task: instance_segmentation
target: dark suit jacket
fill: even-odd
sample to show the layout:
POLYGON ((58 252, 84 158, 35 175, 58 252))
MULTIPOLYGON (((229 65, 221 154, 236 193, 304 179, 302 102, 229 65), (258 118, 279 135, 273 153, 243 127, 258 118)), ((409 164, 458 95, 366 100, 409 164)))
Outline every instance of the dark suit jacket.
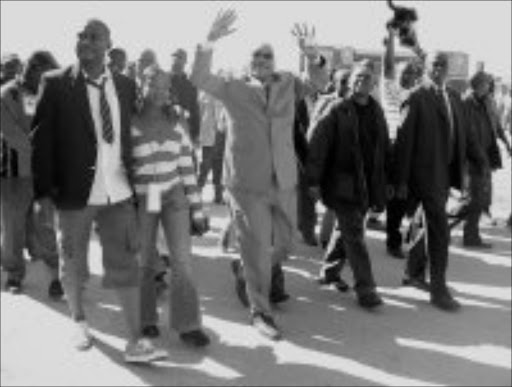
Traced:
MULTIPOLYGON (((33 148, 32 169, 34 177, 34 187, 36 198, 51 197, 59 209, 81 209, 87 204, 95 173, 97 153, 97 143, 93 120, 90 109, 85 81, 82 73, 77 65, 71 67, 46 74, 42 81, 42 92, 32 125, 33 131, 33 148)), ((119 102, 120 109, 122 158, 127 172, 131 171, 131 157, 130 134, 131 117, 135 104, 135 84, 127 77, 117 74, 112 74, 119 102)))
POLYGON ((452 89, 447 90, 453 117, 455 140, 452 162, 449 161, 449 120, 441 103, 436 97, 434 86, 430 83, 426 82, 413 90, 402 106, 402 120, 398 130, 394 158, 396 162, 397 183, 407 185, 419 194, 433 193, 446 195, 451 187, 458 189, 462 188, 463 175, 467 159, 471 159, 477 166, 482 166, 485 161, 482 152, 475 140, 473 131, 467 120, 467 114, 458 93, 452 89))

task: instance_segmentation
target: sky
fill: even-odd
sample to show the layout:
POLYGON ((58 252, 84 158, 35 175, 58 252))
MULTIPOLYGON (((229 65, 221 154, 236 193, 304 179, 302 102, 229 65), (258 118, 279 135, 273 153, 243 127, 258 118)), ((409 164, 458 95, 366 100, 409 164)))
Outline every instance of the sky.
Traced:
MULTIPOLYGON (((114 44, 126 49, 131 59, 136 59, 143 49, 151 48, 156 51, 161 65, 165 68, 169 67, 171 51, 179 47, 185 48, 192 58, 196 45, 205 40, 209 28, 219 9, 233 8, 238 12, 237 31, 217 44, 213 67, 239 69, 246 65, 252 48, 263 42, 270 42, 275 48, 278 68, 298 71, 298 50, 291 32, 294 22, 307 23, 316 27, 316 40, 319 45, 328 44, 367 49, 380 49, 385 35, 385 24, 392 14, 384 1, 154 1, 1 1, 1 52, 17 52, 25 59, 33 50, 44 48, 52 51, 62 65, 75 62, 74 48, 77 34, 88 18, 95 17, 104 20, 111 28, 114 44)), ((474 70, 476 61, 484 61, 486 70, 510 80, 512 61, 512 1, 411 1, 401 0, 394 3, 414 7, 419 14, 418 31, 421 44, 426 50, 439 49, 467 52, 470 56, 470 71, 474 70)))

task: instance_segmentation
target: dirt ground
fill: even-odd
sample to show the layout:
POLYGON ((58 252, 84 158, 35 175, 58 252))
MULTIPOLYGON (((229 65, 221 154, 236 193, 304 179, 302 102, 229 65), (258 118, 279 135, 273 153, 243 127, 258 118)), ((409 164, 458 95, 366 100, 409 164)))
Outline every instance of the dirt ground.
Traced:
MULTIPOLYGON (((277 321, 284 331, 284 340, 274 343, 259 336, 248 324, 248 315, 235 297, 229 263, 232 256, 221 253, 216 246, 220 230, 227 219, 226 209, 212 205, 212 232, 194 242, 193 266, 197 285, 201 296, 205 327, 212 338, 212 345, 206 350, 196 351, 183 347, 175 333, 166 330, 167 312, 162 308, 161 324, 164 334, 156 343, 169 349, 170 359, 148 366, 127 366, 122 359, 124 328, 118 304, 114 296, 100 288, 101 265, 99 245, 95 239, 91 241, 90 259, 93 277, 88 287, 87 312, 99 344, 86 353, 78 353, 70 345, 71 331, 65 303, 48 301, 46 294, 48 278, 41 262, 29 263, 25 294, 16 296, 1 291, 1 385, 175 385, 316 385, 320 386, 353 385, 511 385, 511 264, 511 232, 502 224, 511 211, 510 159, 506 159, 506 168, 495 175, 494 214, 500 221, 496 227, 483 220, 483 236, 495 246, 489 252, 470 250, 461 247, 461 229, 454 230, 450 254, 449 283, 464 308, 456 314, 442 312, 430 306, 426 293, 400 286, 404 263, 386 256, 383 232, 369 230, 368 238, 374 272, 386 305, 376 312, 367 312, 357 306, 353 293, 341 294, 333 289, 319 287, 314 281, 321 263, 321 250, 298 244, 293 258, 285 264, 287 287, 292 299, 276 311, 277 321)), ((346 268, 343 277, 352 282, 350 269, 346 268)), ((6 277, 2 273, 2 286, 6 277)))

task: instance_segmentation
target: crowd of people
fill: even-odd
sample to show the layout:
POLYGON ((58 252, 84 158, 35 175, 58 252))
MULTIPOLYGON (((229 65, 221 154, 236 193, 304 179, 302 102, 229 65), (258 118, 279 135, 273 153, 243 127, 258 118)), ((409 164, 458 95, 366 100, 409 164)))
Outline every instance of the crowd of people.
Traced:
POLYGON ((32 260, 43 259, 50 273, 49 296, 56 301, 65 298, 76 330, 75 346, 84 351, 94 344, 84 305, 84 287, 90 275, 88 261, 90 233, 97 233, 103 254, 103 286, 117 292, 128 334, 124 359, 128 362, 150 362, 167 356, 166 351, 155 346, 152 340, 160 335, 157 301, 165 286, 170 286, 168 327, 178 332, 181 340, 195 349, 209 345, 210 339, 202 324, 200 301, 191 266, 192 237, 200 237, 209 230, 209 218, 201 196, 211 171, 215 204, 228 206, 230 220, 219 242, 224 252, 234 246, 240 254, 231 264, 237 297, 249 311, 250 322, 260 334, 277 341, 283 334, 273 315, 273 305, 289 300, 283 267, 299 234, 304 243, 324 248, 324 261, 317 280, 320 285, 333 285, 343 293, 351 287, 340 275, 347 260, 353 273, 355 296, 360 307, 371 309, 381 305, 365 235, 369 213, 386 213, 387 253, 405 262, 403 284, 429 292, 431 305, 449 312, 461 308, 447 286, 450 228, 463 221, 463 245, 468 248, 490 248, 479 232, 480 217, 491 210, 492 172, 502 167, 499 139, 510 155, 511 108, 509 87, 481 69, 471 76, 465 93, 450 88, 448 55, 443 52, 424 53, 413 33, 408 45, 414 54, 411 60, 397 62, 394 42, 401 37, 393 25, 387 27, 381 75, 371 60, 357 62, 349 69, 332 69, 314 43, 314 29, 297 23, 293 30, 299 52, 306 58, 307 72, 301 76, 275 69, 275 49, 267 42, 253 49, 247 73, 236 77, 232 72, 211 70, 216 42, 233 33, 237 14, 232 10, 219 12, 204 42, 198 45, 190 75, 186 74, 187 52, 181 48, 173 52, 170 72, 162 69, 152 48, 144 50, 137 61, 129 62, 125 49, 114 47, 109 27, 99 19, 88 20, 76 39, 77 64, 62 69, 49 51, 36 51, 23 63, 16 54, 2 55, 1 124, 1 265, 7 276, 5 288, 12 293, 22 293, 25 274, 25 247, 32 260), (461 204, 453 214, 446 211, 451 189, 459 191, 461 204), (408 249, 404 248, 403 219, 409 218, 408 249), (325 208, 318 237, 316 232, 319 204, 325 208), (379 81, 380 96, 374 92, 379 81))

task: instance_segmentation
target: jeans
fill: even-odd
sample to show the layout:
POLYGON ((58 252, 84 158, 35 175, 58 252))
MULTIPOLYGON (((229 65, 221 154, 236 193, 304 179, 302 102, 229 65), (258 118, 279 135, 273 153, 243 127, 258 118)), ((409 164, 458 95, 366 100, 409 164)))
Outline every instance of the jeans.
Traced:
POLYGON ((178 186, 162 196, 162 209, 157 213, 147 212, 147 199, 144 195, 139 197, 138 219, 142 245, 141 258, 141 269, 142 273, 141 288, 141 326, 156 325, 158 320, 155 276, 158 272, 158 255, 155 248, 158 225, 162 225, 170 254, 170 267, 171 271, 169 306, 169 327, 181 333, 201 328, 201 318, 198 292, 192 279, 191 258, 190 211, 189 203, 182 186, 178 186))
POLYGON ((58 274, 59 260, 54 222, 54 218, 44 219, 34 211, 32 178, 1 178, 0 210, 1 230, 1 261, 2 267, 8 274, 10 278, 21 280, 25 277, 26 267, 22 249, 26 247, 34 260, 42 259, 54 275, 58 274))
POLYGON ((364 238, 365 226, 365 213, 359 208, 355 206, 342 204, 338 204, 333 209, 336 214, 338 225, 338 231, 332 238, 325 260, 327 262, 323 269, 326 275, 339 275, 347 258, 353 272, 355 283, 354 289, 359 296, 374 292, 376 287, 371 266, 370 258, 364 238))

